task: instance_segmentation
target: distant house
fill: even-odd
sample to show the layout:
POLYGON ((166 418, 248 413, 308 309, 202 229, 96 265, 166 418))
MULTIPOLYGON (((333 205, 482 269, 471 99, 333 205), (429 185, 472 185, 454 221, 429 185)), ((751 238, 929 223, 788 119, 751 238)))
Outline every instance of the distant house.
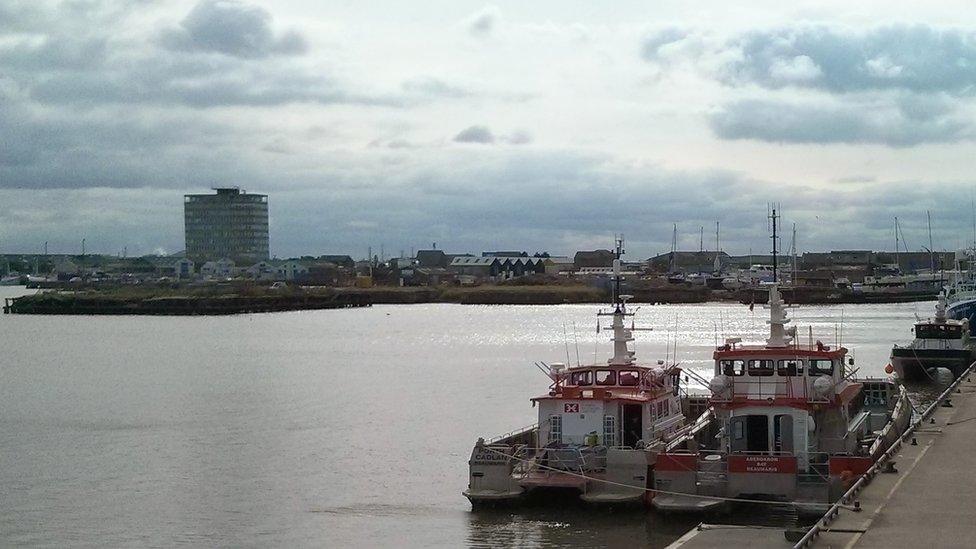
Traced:
POLYGON ((402 257, 392 258, 388 261, 390 268, 398 270, 411 267, 418 265, 418 261, 416 258, 402 257))
POLYGON ((834 284, 834 276, 832 272, 825 270, 816 270, 812 271, 797 271, 794 283, 797 286, 809 287, 832 288, 834 284))
POLYGON ((319 262, 327 262, 346 269, 353 269, 357 266, 355 262, 349 255, 330 255, 322 255, 317 258, 319 262))
POLYGON ((575 254, 574 261, 574 266, 578 269, 586 267, 611 267, 616 256, 613 251, 603 249, 588 251, 579 251, 575 254))
POLYGON ((697 251, 691 252, 677 251, 657 255, 648 260, 650 269, 656 272, 708 273, 713 272, 717 258, 720 267, 726 267, 734 263, 729 255, 724 252, 706 251, 697 251))
POLYGON ((421 267, 417 266, 401 270, 400 275, 401 285, 406 286, 435 286, 450 283, 454 281, 456 277, 455 273, 445 268, 435 267, 421 267))
POLYGON ((173 266, 174 272, 174 276, 181 279, 190 278, 194 275, 194 262, 186 258, 182 258, 175 262, 173 266))
POLYGON ((416 254, 416 258, 419 266, 424 267, 446 267, 449 265, 450 261, 447 255, 441 250, 431 249, 433 250, 419 250, 416 254))
POLYGON ((245 269, 245 277, 257 280, 268 281, 277 280, 277 267, 269 261, 260 261, 245 269))
POLYGON ((563 256, 550 256, 552 257, 547 257, 545 263, 544 272, 547 274, 551 274, 570 273, 575 271, 575 264, 574 260, 563 256))
POLYGON ((288 260, 277 265, 275 269, 275 280, 293 281, 302 279, 310 270, 301 262, 293 260, 288 260))
POLYGON ((236 267, 235 262, 226 258, 224 258, 217 261, 208 261, 203 264, 200 269, 200 274, 206 278, 228 278, 234 276, 236 267))
POLYGON ((528 253, 524 251, 486 251, 482 253, 482 257, 499 257, 503 258, 510 257, 527 257, 528 253))
POLYGON ((519 277, 529 274, 541 274, 546 272, 546 267, 550 262, 550 258, 519 256, 502 257, 498 256, 484 256, 480 257, 463 256, 452 259, 449 269, 458 275, 472 276, 483 279, 503 279, 519 277))

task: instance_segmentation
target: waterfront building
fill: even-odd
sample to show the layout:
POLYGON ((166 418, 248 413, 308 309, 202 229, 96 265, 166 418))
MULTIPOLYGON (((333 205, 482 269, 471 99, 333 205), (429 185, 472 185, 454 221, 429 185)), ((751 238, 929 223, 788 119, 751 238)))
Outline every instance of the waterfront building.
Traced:
POLYGON ((228 258, 238 263, 248 264, 269 259, 268 195, 247 193, 235 187, 227 188, 216 188, 216 194, 187 194, 184 198, 186 257, 198 263, 228 258))

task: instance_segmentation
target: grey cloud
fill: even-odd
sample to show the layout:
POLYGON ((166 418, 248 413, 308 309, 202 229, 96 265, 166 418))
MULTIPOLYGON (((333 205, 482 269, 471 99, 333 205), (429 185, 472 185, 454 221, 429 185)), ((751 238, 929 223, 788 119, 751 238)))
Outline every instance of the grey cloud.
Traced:
POLYGON ((427 97, 436 97, 461 98, 471 96, 471 92, 463 88, 448 83, 436 78, 430 77, 422 77, 405 81, 401 84, 401 88, 409 94, 427 97))
POLYGON ((212 52, 243 58, 259 58, 277 54, 302 54, 308 49, 304 38, 294 30, 276 37, 271 25, 272 19, 271 14, 259 7, 230 0, 203 0, 193 8, 180 24, 179 28, 170 29, 163 33, 162 41, 167 47, 178 50, 212 52))
POLYGON ((270 13, 236 2, 202 2, 183 20, 183 26, 167 35, 170 42, 178 37, 177 49, 160 48, 156 42, 115 39, 103 22, 114 18, 125 21, 126 4, 105 1, 61 4, 37 16, 51 23, 31 36, 0 30, 0 74, 26 91, 30 100, 50 105, 95 106, 106 105, 133 106, 141 104, 178 105, 196 108, 227 106, 267 106, 300 102, 324 104, 407 105, 408 94, 369 94, 337 80, 297 58, 268 58, 272 54, 301 52, 303 40, 294 32, 275 36, 270 25, 270 13))
POLYGON ((721 76, 725 82, 733 84, 754 83, 767 88, 794 86, 816 88, 839 92, 866 90, 901 89, 922 92, 944 91, 956 94, 971 94, 976 83, 976 33, 955 29, 942 29, 919 24, 911 26, 901 25, 879 27, 864 32, 826 26, 801 26, 749 33, 730 42, 726 48, 741 52, 737 59, 724 65, 721 76))
POLYGON ((517 130, 510 135, 506 137, 506 141, 511 144, 518 145, 528 144, 532 142, 533 138, 531 134, 524 130, 517 130))
POLYGON ((500 10, 494 5, 486 7, 482 10, 468 18, 466 25, 470 34, 483 36, 491 33, 497 25, 500 19, 500 10))
POLYGON ((675 27, 668 27, 654 32, 643 41, 641 48, 641 55, 644 60, 649 61, 657 61, 660 57, 660 51, 662 47, 678 42, 687 37, 689 33, 682 29, 675 27))
MULTIPOLYGON (((882 247, 889 239, 890 216, 898 214, 909 240, 923 221, 918 212, 931 208, 937 219, 935 240, 940 247, 951 246, 952 227, 967 223, 970 206, 951 198, 968 193, 969 185, 912 182, 845 185, 832 190, 832 200, 844 208, 824 209, 822 189, 757 181, 724 171, 674 171, 570 151, 551 151, 444 148, 402 153, 401 161, 387 167, 376 159, 398 153, 375 148, 363 153, 330 153, 318 158, 317 169, 297 171, 283 183, 280 166, 273 172, 261 169, 261 158, 233 157, 211 170, 195 172, 223 153, 197 154, 172 174, 178 158, 148 156, 146 164, 124 173, 147 187, 117 191, 113 189, 38 190, 0 187, 0 227, 22 226, 30 228, 4 240, 8 249, 34 249, 38 233, 60 246, 76 245, 77 235, 85 235, 102 250, 116 251, 127 245, 133 254, 159 247, 173 251, 181 248, 181 193, 186 189, 205 189, 215 181, 232 181, 254 191, 270 193, 273 252, 280 256, 334 252, 364 255, 367 246, 406 249, 436 241, 448 251, 476 251, 505 247, 570 254, 587 242, 610 240, 612 233, 626 230, 632 259, 667 251, 674 219, 683 235, 693 231, 697 247, 697 227, 722 220, 723 247, 732 252, 767 248, 765 203, 772 197, 783 200, 787 223, 796 222, 805 248, 882 247), (173 175, 164 189, 153 175, 154 170, 173 175), (55 204, 39 212, 38 203, 55 204), (312 230, 322 226, 334 227, 328 231, 312 230), (626 228, 620 226, 620 219, 629 220, 626 228)), ((70 173, 70 163, 59 167, 70 173)), ((0 172, 0 181, 10 181, 0 172)))
POLYGON ((904 147, 930 142, 950 142, 973 138, 973 129, 969 121, 961 118, 950 109, 936 109, 923 99, 916 102, 905 100, 896 106, 849 103, 808 103, 792 101, 753 99, 730 103, 710 115, 708 121, 715 134, 724 139, 753 139, 772 142, 811 143, 875 143, 898 147, 904 147), (921 112, 914 109, 919 103, 921 112))
POLYGON ((484 126, 475 125, 464 129, 454 137, 454 141, 460 143, 467 143, 490 144, 494 142, 495 138, 490 129, 484 126))

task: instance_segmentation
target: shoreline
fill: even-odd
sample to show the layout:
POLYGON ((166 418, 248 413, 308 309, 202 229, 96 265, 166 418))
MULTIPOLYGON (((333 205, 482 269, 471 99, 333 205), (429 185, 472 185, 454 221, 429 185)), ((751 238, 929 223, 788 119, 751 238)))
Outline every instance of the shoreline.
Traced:
MULTIPOLYGON (((521 305, 606 304, 610 299, 610 293, 602 288, 580 285, 488 285, 472 287, 390 287, 354 288, 309 287, 277 289, 246 283, 236 283, 197 287, 120 287, 70 290, 62 289, 5 299, 2 310, 6 314, 146 315, 219 315, 363 307, 382 304, 451 303, 469 305, 521 305)), ((658 287, 633 287, 625 291, 633 295, 632 304, 724 303, 761 304, 766 302, 766 288, 736 291, 712 290, 698 286, 671 285, 658 287)), ((932 300, 936 296, 928 293, 861 295, 827 289, 805 288, 783 288, 787 303, 801 305, 860 304, 900 303, 932 300)))

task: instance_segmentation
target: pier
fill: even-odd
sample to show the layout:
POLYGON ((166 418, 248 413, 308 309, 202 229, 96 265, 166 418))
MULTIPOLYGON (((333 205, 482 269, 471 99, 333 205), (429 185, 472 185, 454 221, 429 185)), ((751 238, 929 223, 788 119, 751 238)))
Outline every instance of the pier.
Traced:
POLYGON ((820 547, 870 548, 911 547, 972 547, 972 505, 976 498, 976 481, 972 473, 976 468, 976 379, 973 364, 918 417, 910 430, 808 530, 702 524, 672 544, 668 549, 708 549, 732 546, 770 547, 802 549, 820 547))

